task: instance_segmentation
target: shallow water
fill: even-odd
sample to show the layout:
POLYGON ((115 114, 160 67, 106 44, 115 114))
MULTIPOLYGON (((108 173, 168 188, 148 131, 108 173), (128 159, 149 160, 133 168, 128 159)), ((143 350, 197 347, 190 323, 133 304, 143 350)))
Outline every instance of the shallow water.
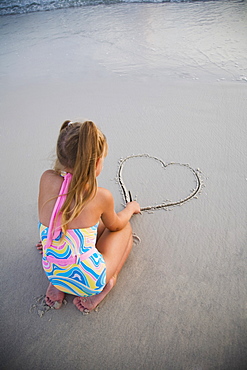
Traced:
POLYGON ((131 77, 144 80, 155 79, 214 81, 225 80, 247 82, 247 1, 214 1, 200 2, 138 3, 119 3, 107 5, 87 6, 50 11, 0 17, 1 43, 1 77, 15 83, 41 78, 58 79, 68 78, 77 80, 93 68, 98 70, 103 74, 108 73, 123 77, 131 77))
MULTIPOLYGON (((2 0, 0 4, 0 15, 17 14, 24 14, 32 12, 45 11, 50 11, 59 9, 74 8, 88 6, 99 5, 110 5, 124 3, 175 3, 173 2, 182 3, 190 3, 196 0, 36 0, 35 2, 32 0, 2 0)), ((197 0, 196 1, 206 2, 209 0, 197 0)), ((219 0, 212 0, 217 1, 219 0)))

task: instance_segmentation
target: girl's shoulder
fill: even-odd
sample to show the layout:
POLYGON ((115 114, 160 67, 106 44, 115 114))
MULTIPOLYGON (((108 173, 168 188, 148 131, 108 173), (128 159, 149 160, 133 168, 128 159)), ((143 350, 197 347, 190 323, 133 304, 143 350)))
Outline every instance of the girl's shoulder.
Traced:
POLYGON ((50 170, 46 170, 41 176, 41 181, 47 181, 51 180, 53 181, 57 179, 59 182, 59 180, 62 181, 63 179, 63 177, 57 172, 55 170, 49 169, 50 170))
POLYGON ((107 189, 102 187, 98 187, 97 189, 97 193, 99 196, 108 197, 112 197, 112 193, 107 189))
POLYGON ((55 171, 53 170, 46 170, 41 176, 40 183, 40 187, 43 188, 43 187, 45 188, 49 187, 50 188, 56 188, 60 187, 62 182, 63 182, 63 177, 55 171))
POLYGON ((97 195, 98 199, 99 199, 106 205, 111 203, 115 201, 113 201, 113 196, 111 192, 107 189, 106 188, 98 187, 97 190, 97 195))

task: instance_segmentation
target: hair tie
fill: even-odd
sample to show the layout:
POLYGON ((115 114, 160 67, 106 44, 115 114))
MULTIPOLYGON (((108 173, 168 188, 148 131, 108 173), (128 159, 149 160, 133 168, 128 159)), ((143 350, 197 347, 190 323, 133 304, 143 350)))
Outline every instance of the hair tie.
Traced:
POLYGON ((74 123, 75 122, 70 121, 68 124, 68 126, 74 123))

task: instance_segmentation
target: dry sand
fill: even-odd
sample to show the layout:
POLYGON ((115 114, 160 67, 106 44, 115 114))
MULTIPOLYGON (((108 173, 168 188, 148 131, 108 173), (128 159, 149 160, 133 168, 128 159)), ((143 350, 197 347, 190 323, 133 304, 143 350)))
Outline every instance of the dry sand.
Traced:
MULTIPOLYGON (((227 369, 244 369, 246 364, 247 342, 246 274, 247 170, 246 134, 247 98, 246 83, 237 81, 206 82, 185 80, 121 77, 99 68, 88 73, 78 81, 57 78, 47 81, 38 80, 14 83, 10 77, 4 79, 1 106, 1 172, 1 233, 2 237, 1 260, 2 312, 1 365, 3 369, 129 369, 186 369, 190 370, 227 369), (142 241, 134 247, 114 289, 100 306, 99 311, 84 316, 72 305, 72 297, 67 297, 68 304, 60 310, 49 310, 41 319, 36 309, 29 311, 36 299, 46 292, 47 280, 41 266, 41 257, 34 247, 38 240, 37 221, 37 198, 39 178, 43 170, 49 168, 60 124, 67 118, 72 120, 90 118, 99 125, 108 138, 109 151, 99 183, 112 191, 116 201, 116 209, 121 210, 123 200, 119 187, 115 181, 119 159, 134 154, 148 153, 167 162, 187 163, 202 170, 205 187, 199 197, 169 211, 159 210, 134 216, 132 220, 133 229, 142 241)), ((141 164, 148 184, 146 203, 150 204, 167 198, 160 171, 151 160, 141 164)), ((176 172, 176 195, 182 197, 193 188, 193 180, 176 172)), ((138 194, 138 183, 133 184, 133 178, 126 165, 124 176, 127 187, 135 186, 138 194)))

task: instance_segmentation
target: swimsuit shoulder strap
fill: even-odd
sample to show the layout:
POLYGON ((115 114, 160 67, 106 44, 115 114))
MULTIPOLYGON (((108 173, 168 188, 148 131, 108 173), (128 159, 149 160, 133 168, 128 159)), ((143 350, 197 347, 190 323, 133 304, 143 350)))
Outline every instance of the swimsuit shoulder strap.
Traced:
POLYGON ((50 246, 52 242, 52 240, 56 238, 60 234, 61 230, 61 213, 59 216, 58 214, 65 201, 68 191, 69 185, 71 181, 72 177, 72 173, 67 173, 64 177, 64 179, 57 199, 51 216, 47 238, 47 242, 46 247, 50 246), (56 218, 56 228, 54 224, 56 218))

